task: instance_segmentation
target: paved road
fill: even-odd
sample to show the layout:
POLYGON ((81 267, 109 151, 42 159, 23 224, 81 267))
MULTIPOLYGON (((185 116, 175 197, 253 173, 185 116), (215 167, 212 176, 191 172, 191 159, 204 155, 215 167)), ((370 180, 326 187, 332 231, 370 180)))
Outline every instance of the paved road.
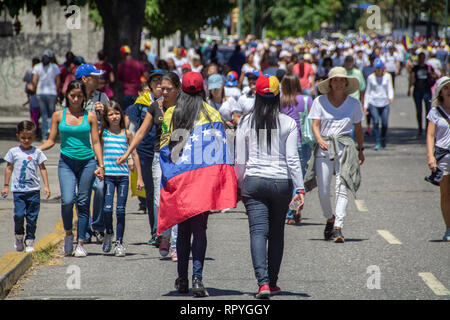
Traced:
MULTIPOLYGON (((450 244, 441 241, 445 229, 440 210, 438 188, 422 180, 428 173, 426 158, 425 139, 416 139, 412 137, 416 132, 416 121, 412 99, 405 96, 406 89, 403 77, 397 81, 397 95, 391 109, 390 122, 390 142, 385 150, 373 151, 373 138, 366 140, 366 162, 362 168, 362 183, 356 202, 351 196, 343 231, 347 241, 343 245, 322 240, 325 220, 322 216, 316 190, 307 194, 303 222, 300 226, 286 226, 284 257, 278 284, 282 289, 282 294, 272 300, 361 299, 422 299, 427 300, 450 299, 450 244)), ((172 286, 176 277, 176 264, 169 259, 160 257, 158 250, 145 244, 148 239, 148 223, 146 215, 127 214, 125 238, 128 253, 125 259, 102 255, 101 246, 93 244, 87 245, 89 256, 83 259, 63 258, 61 265, 38 268, 32 272, 17 295, 7 297, 14 300, 27 299, 194 299, 189 295, 179 295, 172 286), (67 284, 73 265, 80 270, 80 289, 69 289, 67 284)), ((207 299, 236 300, 253 300, 257 287, 250 256, 248 224, 242 203, 230 213, 210 215, 208 226, 208 246, 204 274, 204 282, 210 295, 207 299)))

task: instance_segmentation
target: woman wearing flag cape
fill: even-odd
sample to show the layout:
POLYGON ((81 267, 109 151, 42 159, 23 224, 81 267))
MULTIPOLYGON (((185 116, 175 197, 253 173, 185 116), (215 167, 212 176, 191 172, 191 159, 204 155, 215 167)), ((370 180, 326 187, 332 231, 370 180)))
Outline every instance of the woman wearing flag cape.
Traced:
POLYGON ((175 282, 175 287, 179 293, 189 293, 188 275, 189 257, 192 249, 193 263, 192 292, 194 296, 202 297, 206 296, 207 292, 202 282, 202 274, 207 244, 206 231, 209 211, 236 207, 237 195, 237 184, 233 166, 233 161, 227 147, 227 139, 224 126, 219 112, 204 101, 203 79, 200 73, 194 72, 187 72, 182 79, 182 90, 176 106, 170 108, 164 113, 163 132, 161 139, 160 162, 162 171, 160 205, 156 232, 160 234, 178 223, 177 253, 178 257, 178 277, 175 282), (193 239, 191 244, 191 234, 193 239))

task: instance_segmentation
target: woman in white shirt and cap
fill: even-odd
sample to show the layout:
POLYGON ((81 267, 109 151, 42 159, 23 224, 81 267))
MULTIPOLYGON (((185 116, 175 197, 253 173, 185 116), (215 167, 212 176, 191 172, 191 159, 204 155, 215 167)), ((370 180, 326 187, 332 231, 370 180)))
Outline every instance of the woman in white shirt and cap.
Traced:
POLYGON ((318 88, 323 95, 316 98, 313 102, 308 118, 313 120, 312 130, 317 142, 316 148, 307 164, 307 172, 305 176, 305 187, 308 192, 318 185, 319 198, 323 214, 327 220, 324 235, 325 240, 333 240, 338 243, 344 243, 342 228, 348 203, 347 190, 355 194, 360 184, 360 165, 364 162, 363 147, 363 131, 361 123, 364 117, 361 105, 358 99, 353 98, 349 95, 359 89, 359 82, 357 78, 348 76, 344 67, 336 67, 330 70, 329 78, 319 83, 318 88), (335 196, 336 204, 334 213, 331 204, 330 183, 334 172, 336 176, 336 192, 335 196), (356 149, 355 142, 350 136, 354 125, 358 147, 356 149))
POLYGON ((297 136, 298 132, 295 120, 280 112, 279 81, 275 76, 260 76, 256 83, 256 92, 255 105, 252 111, 241 118, 236 133, 236 163, 235 168, 238 184, 238 194, 241 193, 248 215, 250 234, 250 244, 253 265, 259 288, 256 298, 266 298, 280 292, 277 282, 283 254, 285 218, 289 205, 294 204, 301 208, 304 201, 304 191, 303 180, 297 146, 297 136), (296 194, 292 197, 294 189, 296 194))
POLYGON ((440 185, 441 201, 441 207, 442 213, 446 227, 446 231, 442 241, 450 241, 450 78, 445 76, 438 80, 435 92, 432 101, 433 107, 430 111, 427 117, 429 121, 427 132, 427 143, 428 165, 434 175, 438 175, 440 180, 435 183, 440 185))
POLYGON ((385 67, 381 59, 376 59, 374 64, 375 72, 368 76, 364 99, 364 111, 367 115, 369 112, 373 120, 373 128, 377 145, 373 149, 377 151, 386 147, 386 137, 388 126, 388 120, 390 104, 392 103, 394 96, 393 80, 390 73, 385 72, 385 67), (380 117, 381 119, 381 134, 379 129, 380 117))

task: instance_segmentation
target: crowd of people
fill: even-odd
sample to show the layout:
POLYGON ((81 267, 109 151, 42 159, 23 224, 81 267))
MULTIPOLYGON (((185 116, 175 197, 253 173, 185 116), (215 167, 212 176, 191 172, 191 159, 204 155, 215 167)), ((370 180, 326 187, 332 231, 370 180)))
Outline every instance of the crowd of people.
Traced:
POLYGON ((40 182, 36 168, 41 171, 46 197, 50 196, 44 151, 54 147, 58 133, 61 141, 58 169, 61 193, 61 212, 65 231, 64 249, 65 255, 88 256, 84 244, 96 239, 107 255, 112 249, 114 196, 116 200, 115 256, 125 256, 124 236, 126 207, 131 175, 135 175, 134 187, 142 192, 138 208, 149 215, 149 245, 157 246, 162 256, 170 255, 179 266, 175 285, 180 294, 189 292, 188 269, 190 252, 193 257, 192 293, 196 296, 208 295, 201 279, 207 244, 206 231, 209 214, 236 207, 237 201, 243 201, 248 215, 253 266, 259 287, 256 298, 265 298, 280 292, 277 281, 283 254, 284 227, 301 222, 305 194, 317 186, 322 213, 326 221, 323 239, 341 243, 346 242, 342 230, 348 202, 348 191, 355 195, 361 183, 360 167, 364 162, 364 135, 374 135, 376 152, 387 147, 389 108, 394 99, 398 77, 404 71, 408 79, 408 96, 412 93, 417 115, 417 136, 423 136, 423 125, 427 128, 428 164, 433 173, 427 180, 440 186, 442 212, 446 227, 444 241, 450 241, 450 78, 446 76, 450 70, 449 48, 444 41, 413 39, 413 43, 376 38, 332 41, 295 39, 282 41, 257 40, 250 36, 225 48, 209 40, 188 49, 179 46, 163 58, 151 52, 150 43, 146 42, 138 60, 126 45, 119 49, 124 59, 114 68, 102 50, 98 54, 98 62, 90 64, 68 51, 65 63, 58 66, 53 52, 46 50, 41 58, 35 58, 24 79, 29 100, 31 120, 18 124, 17 135, 20 145, 8 151, 3 197, 12 191, 14 196, 15 244, 16 251, 32 252, 40 200, 40 182), (77 239, 72 232, 73 210, 75 203, 78 216, 77 239), (334 173, 336 181, 334 210, 331 202, 330 183, 334 173), (31 146, 38 132, 44 141, 37 147, 31 146), (54 111, 57 101, 61 101, 62 109, 54 111), (94 190, 92 214, 89 207, 94 190), (424 124, 422 100, 426 111, 424 124), (117 81, 122 90, 115 90, 117 81))

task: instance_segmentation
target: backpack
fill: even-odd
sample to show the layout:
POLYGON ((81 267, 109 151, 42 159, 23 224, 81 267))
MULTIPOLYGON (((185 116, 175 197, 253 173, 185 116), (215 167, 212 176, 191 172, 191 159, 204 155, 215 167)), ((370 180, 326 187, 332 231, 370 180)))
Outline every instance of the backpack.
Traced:
POLYGON ((301 136, 301 144, 303 145, 307 145, 311 148, 313 148, 316 142, 316 140, 312 131, 312 120, 308 118, 308 96, 304 96, 304 103, 305 107, 303 112, 299 112, 298 115, 300 124, 301 136))

